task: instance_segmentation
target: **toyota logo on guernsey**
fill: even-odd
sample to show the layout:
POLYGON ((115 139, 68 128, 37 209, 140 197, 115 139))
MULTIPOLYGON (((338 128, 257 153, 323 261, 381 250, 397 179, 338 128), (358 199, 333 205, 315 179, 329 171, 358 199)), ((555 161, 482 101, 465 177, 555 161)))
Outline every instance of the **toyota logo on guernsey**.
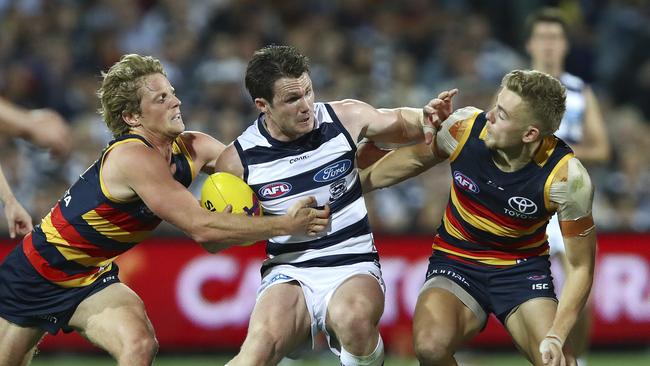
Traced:
POLYGON ((462 173, 458 171, 454 171, 453 178, 454 176, 454 180, 459 187, 466 191, 477 193, 480 191, 478 185, 469 178, 462 173))
POLYGON ((269 199, 278 198, 283 196, 287 194, 291 191, 292 187, 291 183, 281 182, 270 183, 265 185, 258 190, 259 196, 269 199))
POLYGON ((531 200, 527 198, 518 196, 514 196, 509 198, 508 202, 509 206, 515 211, 508 210, 507 207, 505 210, 508 215, 517 217, 522 218, 526 218, 533 217, 529 216, 537 212, 538 208, 536 204, 531 200))
POLYGON ((352 163, 349 159, 345 159, 334 163, 322 169, 316 173, 313 177, 314 181, 322 183, 331 181, 345 174, 349 170, 352 165, 352 163))

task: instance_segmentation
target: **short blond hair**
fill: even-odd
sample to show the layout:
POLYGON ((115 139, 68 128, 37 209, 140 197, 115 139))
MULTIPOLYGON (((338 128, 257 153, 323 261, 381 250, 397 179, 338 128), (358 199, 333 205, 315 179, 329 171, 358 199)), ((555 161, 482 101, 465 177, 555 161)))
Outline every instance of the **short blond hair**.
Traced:
POLYGON ((549 135, 554 133, 558 129, 566 108, 566 89, 557 79, 548 74, 534 70, 514 70, 505 75, 502 81, 502 86, 515 93, 521 97, 529 117, 537 126, 543 135, 549 135))
POLYGON ((142 96, 139 90, 143 85, 144 77, 153 74, 161 74, 166 76, 161 62, 156 58, 149 56, 143 56, 136 54, 128 54, 121 57, 120 61, 116 62, 107 72, 102 72, 103 82, 97 93, 101 103, 101 107, 99 111, 109 129, 115 138, 129 133, 131 127, 122 119, 122 112, 138 114, 136 113, 141 113, 140 104, 142 96))

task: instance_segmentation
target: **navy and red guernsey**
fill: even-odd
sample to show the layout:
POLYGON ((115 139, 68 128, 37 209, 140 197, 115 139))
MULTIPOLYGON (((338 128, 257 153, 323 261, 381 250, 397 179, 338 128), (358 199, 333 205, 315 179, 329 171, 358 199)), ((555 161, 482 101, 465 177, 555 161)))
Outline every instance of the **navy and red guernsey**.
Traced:
POLYGON ((459 261, 488 266, 509 266, 529 258, 548 254, 546 226, 553 213, 549 197, 550 186, 557 171, 573 156, 572 150, 561 140, 554 136, 546 136, 531 162, 515 172, 504 172, 495 165, 492 152, 484 143, 487 122, 486 113, 478 110, 470 119, 456 149, 450 157, 452 184, 449 201, 441 224, 434 240, 433 249, 459 261))
MULTIPOLYGON (((120 137, 110 142, 96 162, 86 170, 57 203, 47 216, 24 239, 22 244, 24 253, 37 272, 46 279, 63 287, 78 287, 90 285, 102 274, 111 269, 115 258, 149 236, 162 220, 154 215, 140 199, 125 201, 118 200, 110 196, 104 185, 102 178, 102 164, 107 153, 120 144, 137 142, 152 147, 142 136, 130 134, 120 137)), ((174 178, 185 186, 189 186, 195 174, 192 159, 179 136, 173 143, 173 151, 171 164, 175 164, 174 178)))

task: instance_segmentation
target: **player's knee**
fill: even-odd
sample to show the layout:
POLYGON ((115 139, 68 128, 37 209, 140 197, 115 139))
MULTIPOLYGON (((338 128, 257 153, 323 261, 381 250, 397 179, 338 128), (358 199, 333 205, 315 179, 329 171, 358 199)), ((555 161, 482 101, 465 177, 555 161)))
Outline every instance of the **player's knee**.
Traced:
POLYGON ((343 344, 356 349, 355 345, 364 346, 369 342, 378 331, 376 322, 368 316, 368 314, 361 312, 347 311, 349 312, 342 312, 331 317, 332 327, 335 331, 339 339, 343 344))
POLYGON ((431 330, 432 331, 427 330, 414 333, 414 346, 416 355, 418 359, 422 364, 431 365, 443 364, 447 360, 453 356, 454 351, 452 338, 431 330))
POLYGON ((121 354, 118 358, 121 360, 129 360, 129 364, 146 365, 150 365, 153 361, 158 351, 159 345, 155 336, 152 332, 146 331, 142 331, 140 332, 133 332, 131 336, 125 337, 121 354))

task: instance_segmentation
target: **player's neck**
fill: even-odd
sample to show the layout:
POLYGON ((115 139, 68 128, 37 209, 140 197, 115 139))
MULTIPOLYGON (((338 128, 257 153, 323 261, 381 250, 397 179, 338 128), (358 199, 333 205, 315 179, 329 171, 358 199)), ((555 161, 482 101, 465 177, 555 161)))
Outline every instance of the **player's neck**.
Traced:
POLYGON ((505 172, 514 172, 526 166, 533 158, 541 143, 539 140, 534 142, 525 144, 511 148, 499 149, 494 150, 493 159, 496 166, 501 170, 505 172))
POLYGON ((156 135, 144 130, 132 130, 132 133, 137 134, 145 138, 152 146, 155 149, 167 160, 170 160, 172 152, 172 144, 175 138, 172 138, 168 136, 156 135))
POLYGON ((263 125, 267 132, 275 139, 279 141, 286 142, 292 141, 300 137, 299 135, 293 136, 289 135, 282 130, 277 123, 266 114, 263 119, 263 125))
POLYGON ((533 62, 533 69, 546 73, 558 79, 564 72, 564 65, 561 63, 551 63, 537 62, 533 62))

